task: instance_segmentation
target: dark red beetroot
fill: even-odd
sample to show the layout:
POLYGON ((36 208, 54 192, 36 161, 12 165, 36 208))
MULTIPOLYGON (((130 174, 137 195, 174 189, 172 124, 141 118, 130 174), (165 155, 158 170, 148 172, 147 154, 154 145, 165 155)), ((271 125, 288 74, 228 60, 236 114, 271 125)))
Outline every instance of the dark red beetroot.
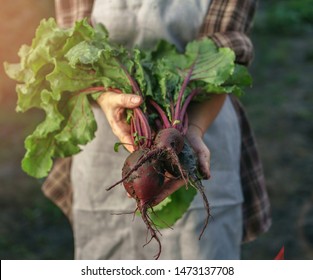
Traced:
MULTIPOLYGON (((192 80, 192 75, 196 61, 191 65, 189 70, 185 74, 184 80, 179 91, 175 105, 172 100, 170 103, 171 112, 166 112, 158 103, 151 99, 145 98, 137 82, 122 64, 117 61, 128 78, 134 92, 144 99, 146 107, 144 113, 139 106, 133 109, 133 114, 130 120, 130 133, 132 136, 132 144, 137 152, 127 160, 123 169, 123 178, 107 189, 109 190, 123 182, 126 189, 129 194, 136 199, 137 206, 147 227, 151 234, 151 240, 156 239, 159 245, 159 251, 156 257, 157 259, 161 252, 161 244, 156 234, 158 230, 148 215, 147 210, 158 203, 178 187, 181 181, 184 180, 186 185, 190 185, 198 190, 201 193, 208 215, 199 239, 207 225, 210 214, 208 201, 204 192, 200 177, 197 171, 197 163, 191 148, 189 145, 184 144, 184 138, 188 129, 188 121, 187 108, 194 96, 202 92, 201 88, 194 88, 185 99, 183 98, 189 82, 192 80), (166 187, 161 185, 164 181, 164 165, 167 171, 175 176, 175 180, 170 180, 170 182, 174 182, 175 188, 166 187), (147 116, 151 113, 157 113, 157 117, 151 127, 147 116), (159 134, 153 139, 154 132, 159 134)), ((113 89, 116 93, 122 91, 113 89)))
POLYGON ((152 158, 146 160, 138 167, 134 170, 132 169, 136 166, 138 166, 138 162, 143 158, 145 158, 146 151, 142 149, 136 151, 129 155, 125 161, 122 172, 122 176, 125 177, 131 172, 131 175, 126 178, 123 182, 125 188, 129 195, 135 199, 137 203, 137 209, 139 209, 141 216, 147 227, 151 235, 151 239, 147 243, 154 239, 158 242, 159 250, 155 257, 157 260, 161 252, 161 243, 157 235, 157 230, 155 226, 151 221, 148 214, 148 209, 155 205, 155 200, 158 195, 162 192, 162 188, 164 181, 164 170, 161 162, 156 159, 152 158))
POLYGON ((173 150, 174 153, 178 155, 182 150, 184 146, 184 139, 182 133, 179 132, 176 128, 170 127, 171 128, 166 128, 159 131, 154 140, 154 141, 156 148, 164 150, 165 149, 169 150, 173 150))
POLYGON ((154 140, 155 150, 161 150, 160 158, 164 163, 166 167, 167 171, 173 167, 177 168, 179 172, 179 176, 184 179, 187 185, 186 173, 183 169, 178 156, 182 151, 184 147, 184 138, 181 132, 173 127, 169 127, 171 128, 166 128, 159 131, 154 140))
POLYGON ((181 179, 185 180, 185 185, 189 184, 200 192, 203 198, 208 214, 205 224, 199 238, 201 238, 202 234, 208 223, 208 219, 210 215, 209 210, 209 205, 200 180, 197 176, 197 165, 196 158, 192 152, 191 148, 184 140, 182 133, 175 128, 171 127, 160 130, 154 140, 153 145, 148 148, 141 147, 126 158, 122 172, 122 179, 107 189, 109 190, 123 182, 126 191, 136 200, 137 208, 140 212, 143 219, 151 235, 151 239, 147 243, 154 239, 158 242, 159 250, 155 258, 158 259, 161 252, 161 244, 157 235, 158 231, 157 228, 150 218, 147 211, 161 201, 160 196, 165 198, 164 194, 169 191, 163 185, 165 177, 165 171, 167 171, 175 176, 178 180, 181 179))
MULTIPOLYGON (((174 128, 166 128, 159 131, 155 138, 153 142, 155 144, 147 148, 141 147, 138 151, 143 151, 139 154, 135 154, 134 158, 132 158, 131 162, 135 162, 135 164, 131 164, 132 167, 123 173, 123 178, 108 188, 107 190, 109 190, 128 179, 133 173, 135 171, 147 161, 154 160, 160 161, 159 163, 160 165, 162 160, 167 160, 174 165, 178 167, 181 172, 181 176, 184 178, 182 169, 177 155, 181 152, 184 146, 184 138, 178 130, 174 128), (134 161, 136 157, 137 161, 134 161)), ((126 158, 125 163, 129 160, 126 158)), ((126 165, 130 166, 129 164, 126 165)))
POLYGON ((164 162, 167 162, 177 167, 180 172, 181 177, 184 178, 186 173, 182 169, 177 155, 181 152, 184 146, 184 139, 181 133, 176 128, 166 128, 159 131, 153 142, 154 144, 149 148, 140 148, 128 156, 124 164, 122 172, 122 179, 107 189, 110 189, 122 182, 128 194, 136 200, 137 206, 146 225, 151 235, 151 239, 147 243, 154 239, 159 243, 159 250, 156 256, 157 260, 161 252, 161 244, 157 234, 158 230, 151 220, 147 211, 160 202, 159 198, 164 190, 163 186, 165 177, 164 162))
MULTIPOLYGON (((158 230, 146 211, 158 203, 178 187, 181 181, 185 181, 186 186, 190 185, 195 188, 201 193, 208 215, 203 229, 199 237, 200 239, 207 225, 210 214, 208 201, 204 192, 204 189, 197 171, 197 162, 190 146, 185 144, 184 136, 186 135, 188 128, 188 123, 187 108, 193 97, 200 93, 199 89, 193 89, 189 95, 184 99, 183 97, 188 84, 191 79, 194 66, 193 64, 185 77, 179 92, 176 104, 172 103, 170 105, 171 109, 170 116, 162 109, 158 103, 151 99, 146 102, 147 107, 145 114, 139 107, 134 109, 133 115, 130 122, 130 133, 133 137, 132 143, 136 150, 135 155, 126 160, 123 170, 123 174, 122 179, 107 189, 109 190, 123 182, 126 189, 129 194, 136 199, 137 207, 141 213, 142 218, 151 234, 151 238, 148 243, 153 239, 156 239, 159 245, 159 251, 155 258, 157 259, 161 252, 161 244, 157 234, 158 230), (171 181, 177 182, 175 188, 172 188, 163 186, 165 169, 176 177, 171 181), (156 130, 152 131, 148 119, 148 114, 155 112, 158 115, 153 126, 156 130), (156 137, 152 138, 153 132, 158 132, 156 137)), ((124 66, 122 68, 126 73, 134 92, 144 97, 137 83, 126 70, 124 66)))
MULTIPOLYGON (((139 207, 147 203, 153 203, 153 198, 161 192, 164 181, 164 170, 160 162, 155 159, 151 158, 146 161, 139 167, 131 173, 129 177, 122 182, 124 186, 129 195, 136 199, 139 203, 139 207)), ((122 171, 122 176, 125 177, 145 154, 145 150, 137 150, 128 156, 124 164, 122 171)))

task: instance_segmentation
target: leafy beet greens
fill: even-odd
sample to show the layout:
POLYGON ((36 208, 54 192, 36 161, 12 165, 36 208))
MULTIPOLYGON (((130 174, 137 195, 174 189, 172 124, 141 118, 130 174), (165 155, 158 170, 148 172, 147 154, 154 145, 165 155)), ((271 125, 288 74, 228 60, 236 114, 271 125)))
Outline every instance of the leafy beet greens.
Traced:
MULTIPOLYGON (((209 99, 212 93, 232 93, 238 95, 243 94, 243 88, 251 84, 251 79, 245 67, 236 64, 234 52, 228 48, 219 48, 209 39, 193 41, 187 45, 184 53, 179 53, 174 46, 165 41, 160 41, 154 50, 146 51, 136 48, 130 50, 110 42, 108 33, 103 25, 90 26, 86 20, 78 21, 72 28, 60 29, 53 18, 41 21, 31 45, 23 45, 19 52, 20 62, 15 64, 4 63, 7 75, 18 82, 16 89, 18 98, 16 110, 21 113, 33 108, 44 110, 45 118, 25 141, 26 153, 22 161, 22 169, 30 175, 39 178, 47 176, 52 167, 53 159, 74 155, 80 151, 80 146, 88 143, 94 138, 97 127, 91 107, 91 99, 96 99, 104 90, 110 90, 141 95, 145 101, 140 108, 128 111, 128 118, 134 138, 134 145, 150 147, 154 130, 172 126, 185 133, 188 127, 187 108, 191 101, 195 102, 209 99)), ((165 201, 164 205, 186 199, 186 193, 178 192, 165 201)), ((186 208, 195 194, 190 191, 188 204, 176 204, 176 207, 186 208)), ((168 209, 161 206, 164 216, 169 216, 168 209)))

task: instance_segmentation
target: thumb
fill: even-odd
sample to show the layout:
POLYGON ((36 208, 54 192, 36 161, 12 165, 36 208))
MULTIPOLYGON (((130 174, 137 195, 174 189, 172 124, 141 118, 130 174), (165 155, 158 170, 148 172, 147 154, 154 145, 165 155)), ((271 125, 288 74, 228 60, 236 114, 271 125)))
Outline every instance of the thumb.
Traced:
POLYGON ((124 94, 114 94, 110 99, 110 103, 111 103, 113 107, 117 108, 119 107, 132 109, 138 107, 142 102, 143 101, 141 97, 137 95, 133 94, 126 94, 122 93, 124 94))
POLYGON ((199 164, 200 170, 201 175, 202 173, 203 179, 209 179, 211 175, 210 174, 210 153, 208 149, 207 149, 200 152, 196 155, 198 155, 198 157, 199 164))

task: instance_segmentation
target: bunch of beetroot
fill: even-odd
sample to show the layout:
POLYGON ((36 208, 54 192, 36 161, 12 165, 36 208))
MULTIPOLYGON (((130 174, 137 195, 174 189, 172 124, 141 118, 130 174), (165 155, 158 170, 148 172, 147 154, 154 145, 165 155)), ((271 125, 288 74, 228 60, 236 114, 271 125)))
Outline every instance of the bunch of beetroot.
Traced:
POLYGON ((110 41, 108 32, 103 25, 90 26, 86 20, 76 22, 74 26, 67 29, 59 28, 53 18, 41 21, 31 45, 23 45, 19 52, 20 62, 15 64, 4 63, 7 75, 18 82, 16 89, 18 94, 17 111, 22 112, 35 108, 43 110, 46 117, 25 140, 26 153, 22 161, 22 169, 30 175, 39 178, 47 176, 52 167, 55 158, 72 156, 80 151, 80 146, 88 143, 94 138, 97 127, 91 108, 90 99, 97 99, 103 91, 130 92, 140 95, 144 101, 140 108, 128 111, 127 118, 129 122, 135 151, 126 159, 122 172, 122 179, 107 189, 122 183, 130 196, 136 200, 138 210, 151 236, 150 240, 155 239, 159 245, 158 258, 161 252, 161 244, 159 238, 160 223, 156 224, 156 216, 160 220, 171 215, 170 222, 164 221, 170 226, 183 215, 191 202, 197 190, 202 195, 207 215, 200 237, 207 225, 210 214, 208 201, 205 195, 197 167, 197 160, 185 136, 188 128, 187 108, 191 102, 199 102, 210 98, 211 94, 225 93, 242 94, 242 88, 252 82, 245 68, 235 63, 235 53, 227 48, 218 48, 209 38, 190 42, 182 54, 174 46, 161 40, 154 50, 146 51, 136 48, 129 50, 110 41), (180 188, 169 196, 167 187, 170 180, 187 187, 180 188), (183 192, 189 186, 193 186, 183 192))
MULTIPOLYGON (((161 252, 161 243, 158 236, 158 230, 152 219, 150 218, 148 210, 151 209, 160 202, 160 197, 165 198, 167 190, 164 186, 165 180, 170 176, 170 180, 175 180, 179 183, 180 179, 184 180, 186 187, 190 185, 201 193, 207 213, 207 217, 204 223, 200 238, 207 225, 210 214, 208 201, 203 188, 197 167, 197 160, 185 136, 188 128, 188 119, 186 110, 194 95, 200 92, 197 88, 186 98, 184 103, 180 102, 189 78, 189 76, 187 76, 179 93, 178 102, 175 104, 170 104, 172 109, 171 122, 163 110, 156 102, 151 99, 146 100, 146 109, 148 113, 154 113, 158 116, 154 119, 154 123, 150 125, 148 121, 148 116, 139 108, 135 108, 130 122, 133 145, 136 150, 126 158, 122 171, 122 179, 108 188, 108 191, 122 182, 128 194, 136 200, 137 208, 140 212, 142 218, 150 233, 151 238, 147 243, 154 239, 159 243, 159 250, 155 257, 158 260, 161 252)), ((135 92, 140 91, 133 80, 135 92)))
POLYGON ((187 109, 192 100, 200 101, 209 98, 209 93, 223 93, 238 89, 234 80, 242 68, 238 67, 229 72, 229 64, 234 64, 234 54, 228 49, 222 49, 218 51, 212 42, 208 39, 197 42, 193 42, 187 46, 185 54, 180 54, 166 43, 162 41, 155 52, 150 54, 149 59, 154 60, 154 66, 145 67, 145 57, 141 62, 151 83, 161 75, 162 79, 157 81, 163 89, 151 96, 143 94, 136 80, 128 73, 128 77, 134 93, 141 95, 145 100, 143 108, 135 108, 130 119, 130 124, 135 150, 125 161, 122 171, 122 179, 108 188, 108 191, 122 182, 128 194, 136 200, 137 208, 151 236, 147 243, 154 239, 158 242, 159 250, 155 257, 159 258, 161 251, 161 243, 158 236, 159 232, 157 226, 151 218, 149 213, 154 213, 153 207, 168 195, 165 182, 169 176, 178 182, 183 181, 187 189, 189 185, 194 188, 201 194, 207 214, 199 240, 207 226, 210 215, 209 204, 202 185, 196 157, 186 138, 188 126, 188 118, 187 109), (212 45, 215 50, 212 54, 211 52, 212 45), (162 75, 163 71, 168 75, 162 75), (153 118, 148 121, 152 114, 153 118), (173 86, 174 82, 178 83, 173 86))

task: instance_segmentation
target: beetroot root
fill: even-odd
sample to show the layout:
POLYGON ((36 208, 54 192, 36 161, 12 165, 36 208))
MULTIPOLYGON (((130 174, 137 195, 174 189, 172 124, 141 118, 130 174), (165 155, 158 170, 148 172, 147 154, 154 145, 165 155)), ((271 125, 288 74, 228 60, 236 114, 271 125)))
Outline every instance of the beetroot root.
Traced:
POLYGON ((146 244, 148 244, 152 239, 156 240, 159 246, 159 250, 155 257, 157 260, 162 252, 161 243, 158 237, 157 232, 157 228, 151 220, 148 213, 148 209, 152 208, 155 204, 155 200, 158 194, 162 192, 162 188, 164 181, 164 170, 162 162, 158 161, 158 160, 151 157, 143 162, 139 167, 134 170, 133 169, 137 164, 138 160, 144 157, 145 152, 150 153, 145 150, 140 149, 134 152, 128 156, 125 162, 122 172, 122 176, 125 177, 132 169, 131 175, 126 178, 123 182, 125 188, 129 195, 135 199, 142 218, 147 227, 148 231, 150 232, 151 238, 146 244))

